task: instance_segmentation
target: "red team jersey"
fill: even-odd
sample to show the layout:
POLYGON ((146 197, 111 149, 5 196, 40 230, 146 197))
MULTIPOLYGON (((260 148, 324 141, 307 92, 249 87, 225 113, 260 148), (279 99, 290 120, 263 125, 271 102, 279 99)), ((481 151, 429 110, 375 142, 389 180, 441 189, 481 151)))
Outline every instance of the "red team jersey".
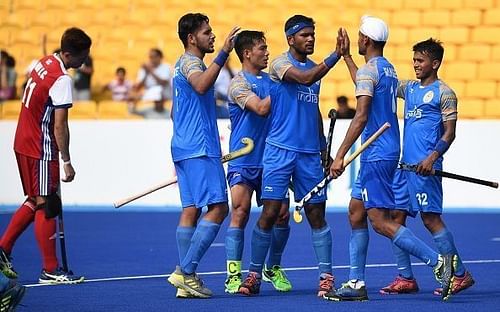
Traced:
POLYGON ((24 155, 37 159, 50 161, 57 160, 59 152, 54 134, 54 109, 61 108, 68 108, 72 106, 72 81, 61 60, 56 54, 42 58, 31 71, 22 99, 22 107, 19 118, 15 136, 14 147, 15 152, 24 155))

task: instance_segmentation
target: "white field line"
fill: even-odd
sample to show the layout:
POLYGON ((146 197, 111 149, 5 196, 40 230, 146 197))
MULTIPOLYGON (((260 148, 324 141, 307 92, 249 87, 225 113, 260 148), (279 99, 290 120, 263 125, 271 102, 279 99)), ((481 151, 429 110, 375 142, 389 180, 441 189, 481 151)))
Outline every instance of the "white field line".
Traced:
MULTIPOLYGON (((133 276, 113 277, 109 278, 87 279, 83 283, 98 282, 116 281, 131 280, 145 279, 162 278, 166 278, 170 276, 170 274, 159 274, 155 275, 143 275, 133 276)), ((493 259, 489 260, 469 260, 463 261, 463 263, 470 264, 485 264, 500 263, 500 259, 493 259)), ((315 270, 319 267, 315 266, 309 267, 302 267, 284 268, 285 271, 298 271, 315 270)), ((397 265, 393 263, 386 263, 384 264, 367 264, 366 267, 370 268, 395 267, 397 265)), ((196 274, 203 275, 217 275, 226 274, 226 271, 213 271, 211 272, 201 272, 196 274)), ((29 284, 23 286, 27 287, 55 286, 56 284, 29 284)), ((337 266, 333 266, 333 269, 348 269, 350 265, 339 265, 337 266)), ((422 266, 427 265, 420 262, 418 263, 412 263, 412 266, 422 266)), ((248 272, 248 270, 242 270, 243 273, 248 272)))

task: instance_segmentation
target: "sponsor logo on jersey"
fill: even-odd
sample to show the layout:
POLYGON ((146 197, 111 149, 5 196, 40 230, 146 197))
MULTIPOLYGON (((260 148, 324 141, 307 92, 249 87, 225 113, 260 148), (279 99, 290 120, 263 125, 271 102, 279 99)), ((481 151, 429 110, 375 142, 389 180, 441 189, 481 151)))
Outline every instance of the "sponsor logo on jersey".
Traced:
POLYGON ((405 119, 415 118, 418 119, 422 117, 422 109, 418 109, 417 106, 414 106, 413 110, 408 111, 405 116, 405 119))
POLYGON ((318 95, 319 94, 314 93, 314 92, 311 88, 307 88, 308 90, 308 92, 300 91, 297 92, 297 95, 298 101, 311 103, 316 104, 319 102, 318 95))

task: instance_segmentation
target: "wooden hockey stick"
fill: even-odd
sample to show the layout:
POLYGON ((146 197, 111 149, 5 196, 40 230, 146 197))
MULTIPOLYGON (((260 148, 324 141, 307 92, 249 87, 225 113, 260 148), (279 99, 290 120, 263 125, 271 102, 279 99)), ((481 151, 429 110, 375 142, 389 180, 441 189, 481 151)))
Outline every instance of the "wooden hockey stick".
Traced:
MULTIPOLYGON (((158 190, 173 184, 177 183, 177 178, 175 177, 170 180, 152 187, 140 193, 124 198, 113 203, 115 208, 119 208, 122 206, 135 200, 143 197, 158 190)), ((224 163, 237 158, 248 154, 252 151, 254 147, 254 143, 252 139, 245 137, 241 141, 245 146, 237 150, 222 156, 221 158, 221 162, 224 163)))

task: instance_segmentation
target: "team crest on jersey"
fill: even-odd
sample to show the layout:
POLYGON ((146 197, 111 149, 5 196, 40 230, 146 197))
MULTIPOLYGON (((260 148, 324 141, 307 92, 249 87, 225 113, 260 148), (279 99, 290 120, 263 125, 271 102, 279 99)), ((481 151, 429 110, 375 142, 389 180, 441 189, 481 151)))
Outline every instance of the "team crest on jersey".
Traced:
POLYGON ((430 91, 429 91, 424 95, 423 100, 424 103, 428 103, 431 102, 434 96, 434 92, 432 90, 430 91))

